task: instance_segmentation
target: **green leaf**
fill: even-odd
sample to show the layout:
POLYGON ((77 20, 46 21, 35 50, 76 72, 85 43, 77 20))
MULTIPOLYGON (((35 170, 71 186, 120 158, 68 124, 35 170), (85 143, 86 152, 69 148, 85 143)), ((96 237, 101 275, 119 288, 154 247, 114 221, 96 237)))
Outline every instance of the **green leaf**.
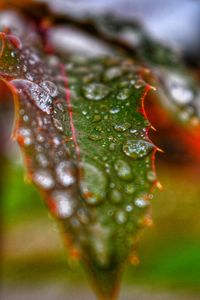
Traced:
POLYGON ((144 98, 151 87, 141 79, 143 69, 132 61, 121 58, 73 58, 67 59, 44 53, 39 45, 39 37, 35 34, 20 40, 20 47, 12 43, 8 35, 2 33, 1 38, 4 45, 0 59, 0 70, 1 78, 6 82, 13 92, 16 101, 16 122, 14 135, 22 150, 30 179, 40 190, 50 211, 61 223, 73 254, 79 255, 90 275, 100 299, 115 299, 123 266, 131 256, 138 230, 143 227, 149 218, 149 209, 151 196, 150 192, 152 187, 156 182, 153 159, 156 149, 148 137, 149 123, 145 117, 143 105, 144 98), (9 67, 14 65, 11 57, 15 57, 14 72, 10 71, 9 67), (4 59, 5 55, 8 59, 6 63, 4 59))

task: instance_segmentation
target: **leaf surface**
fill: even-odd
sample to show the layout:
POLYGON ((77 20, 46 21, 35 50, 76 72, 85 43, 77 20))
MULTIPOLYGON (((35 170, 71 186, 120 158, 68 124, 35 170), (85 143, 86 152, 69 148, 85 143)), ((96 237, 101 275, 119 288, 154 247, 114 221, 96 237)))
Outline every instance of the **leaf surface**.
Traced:
POLYGON ((28 171, 28 177, 40 190, 52 214, 59 220, 63 227, 72 254, 80 257, 89 273, 100 299, 115 299, 123 266, 131 256, 134 245, 134 241, 139 229, 149 222, 149 208, 151 196, 150 192, 152 187, 156 182, 156 178, 153 161, 156 148, 148 138, 149 123, 146 119, 143 104, 145 96, 151 87, 141 79, 143 69, 130 59, 108 57, 99 59, 74 57, 68 59, 43 52, 39 37, 28 32, 25 38, 19 38, 1 32, 1 44, 0 71, 1 79, 7 83, 13 93, 16 105, 16 121, 14 135, 22 150, 28 171))

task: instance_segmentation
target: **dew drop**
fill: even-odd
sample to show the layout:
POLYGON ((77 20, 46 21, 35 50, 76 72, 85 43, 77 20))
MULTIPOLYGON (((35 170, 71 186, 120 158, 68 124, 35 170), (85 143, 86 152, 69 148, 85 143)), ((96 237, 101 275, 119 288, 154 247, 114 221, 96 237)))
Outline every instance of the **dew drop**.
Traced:
POLYGON ((50 164, 49 163, 46 156, 44 154, 40 153, 41 154, 38 154, 36 158, 41 167, 46 167, 50 164))
POLYGON ((38 170, 34 173, 33 178, 34 183, 38 185, 42 188, 46 190, 48 190, 54 187, 54 180, 50 173, 46 170, 38 170))
POLYGON ((51 197, 54 201, 56 205, 56 212, 58 217, 63 218, 67 218, 71 217, 74 212, 75 204, 70 194, 66 191, 65 191, 58 190, 53 192, 51 197))
POLYGON ((153 144, 147 141, 143 140, 128 140, 123 146, 123 152, 128 156, 133 158, 134 159, 142 158, 142 157, 146 156, 149 152, 153 150, 154 146, 153 144))
POLYGON ((101 121, 101 115, 97 114, 98 115, 94 115, 93 122, 97 122, 101 121))
POLYGON ((126 210, 127 212, 131 212, 133 210, 133 206, 129 204, 129 205, 126 206, 126 210))
POLYGON ((118 132, 123 132, 130 128, 131 126, 131 124, 129 123, 124 123, 120 124, 116 124, 114 125, 114 129, 118 132))
POLYGON ((65 110, 63 104, 59 102, 59 103, 56 104, 56 107, 62 112, 66 111, 65 110))
POLYGON ((116 98, 119 100, 125 100, 129 98, 131 96, 132 92, 130 89, 126 88, 122 89, 117 95, 116 98))
POLYGON ((82 113, 84 116, 87 115, 88 112, 85 110, 83 110, 82 113))
POLYGON ((123 160, 117 160, 114 165, 115 170, 116 170, 119 177, 124 180, 128 180, 132 179, 132 175, 131 168, 127 162, 123 160))
POLYGON ((76 180, 75 175, 74 168, 71 163, 66 161, 63 161, 59 163, 56 168, 57 180, 58 178, 59 183, 66 187, 67 187, 73 184, 76 180))
POLYGON ((94 141, 98 141, 102 139, 103 138, 99 135, 95 134, 92 134, 88 136, 90 140, 94 141))
POLYGON ((55 136, 53 139, 53 142, 56 147, 60 145, 61 142, 59 138, 55 136))
POLYGON ((18 129, 18 133, 20 137, 23 137, 23 142, 25 146, 29 146, 32 145, 33 142, 32 137, 32 133, 30 129, 28 128, 22 128, 22 127, 18 129))
POLYGON ((24 109, 20 109, 19 112, 19 113, 22 117, 25 113, 24 109))
POLYGON ((40 60, 38 56, 36 53, 31 53, 29 56, 29 63, 30 65, 34 65, 40 61, 40 60))
POLYGON ((24 122, 28 122, 29 120, 29 119, 28 115, 24 115, 23 118, 24 122))
POLYGON ((144 82, 142 80, 139 79, 135 82, 134 87, 137 89, 139 89, 143 87, 144 86, 144 82))
POLYGON ((191 113, 186 110, 182 111, 180 111, 179 114, 178 114, 181 121, 185 122, 189 121, 191 117, 191 113))
POLYGON ((105 85, 97 83, 91 83, 93 84, 89 84, 83 87, 83 93, 85 97, 89 100, 93 100, 96 101, 104 99, 104 98, 110 94, 111 90, 110 88, 105 85))
POLYGON ((134 194, 136 190, 136 188, 134 184, 132 183, 128 183, 125 187, 125 192, 130 195, 134 194))
POLYGON ((56 97, 58 95, 58 91, 57 87, 53 82, 49 81, 44 81, 40 83, 40 85, 45 91, 49 93, 51 97, 56 97))
POLYGON ((113 108, 111 109, 110 110, 111 115, 112 114, 115 114, 121 111, 120 110, 119 108, 113 108))
POLYGON ((33 101, 35 105, 43 111, 49 114, 51 113, 52 101, 52 99, 48 93, 38 85, 28 80, 16 79, 17 80, 12 80, 12 82, 17 88, 22 89, 23 92, 33 101))
POLYGON ((37 141, 41 143, 43 143, 45 140, 44 136, 40 133, 39 133, 36 138, 37 138, 37 141))
POLYGON ((115 143, 111 143, 109 146, 109 150, 112 151, 114 151, 116 146, 115 143))
POLYGON ((11 53, 11 57, 16 57, 16 54, 13 50, 11 53))
POLYGON ((135 201, 134 200, 136 206, 140 208, 144 208, 148 206, 149 206, 149 202, 143 198, 136 198, 135 201))
POLYGON ((34 80, 34 78, 32 74, 27 72, 26 74, 25 72, 25 76, 27 80, 32 81, 34 80))
POLYGON ((147 174, 147 178, 150 182, 154 182, 155 181, 157 177, 156 178, 156 173, 153 171, 148 171, 147 174))
POLYGON ((110 246, 111 232, 108 226, 102 226, 101 224, 97 223, 93 225, 92 224, 88 237, 91 242, 92 253, 94 261, 98 264, 97 265, 103 269, 107 268, 110 264, 110 246))
POLYGON ((61 121, 54 117, 53 118, 53 123, 56 128, 59 132, 63 132, 64 130, 64 128, 61 122, 61 121))
POLYGON ((91 205, 96 205, 100 203, 104 200, 106 196, 107 186, 108 182, 107 181, 107 177, 103 170, 98 167, 94 164, 84 163, 82 168, 83 170, 83 178, 81 181, 81 186, 80 184, 81 192, 83 197, 86 202, 87 203, 91 205))
POLYGON ((119 210, 115 213, 115 217, 116 221, 118 224, 122 224, 126 223, 127 219, 127 217, 126 212, 120 209, 121 210, 119 210))
POLYGON ((114 189, 112 190, 111 190, 110 194, 110 198, 112 202, 116 203, 120 203, 122 198, 122 196, 120 192, 121 191, 116 190, 118 189, 114 189))

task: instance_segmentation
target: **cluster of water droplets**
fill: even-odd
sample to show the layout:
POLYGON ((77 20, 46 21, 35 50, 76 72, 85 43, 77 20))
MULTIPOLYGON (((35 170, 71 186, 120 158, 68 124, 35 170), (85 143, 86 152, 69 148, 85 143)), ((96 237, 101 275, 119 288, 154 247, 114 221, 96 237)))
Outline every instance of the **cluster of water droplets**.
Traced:
MULTIPOLYGON (((32 158, 28 162, 32 180, 46 195, 47 203, 54 215, 63 220, 66 227, 73 232, 73 238, 78 245, 91 248, 97 264, 102 267, 108 266, 113 252, 110 242, 114 232, 120 240, 126 237, 124 233, 127 228, 132 234, 149 204, 147 194, 149 187, 155 179, 155 174, 150 173, 151 169, 149 155, 154 148, 146 136, 145 123, 139 112, 140 100, 144 92, 145 84, 138 75, 134 67, 126 65, 122 66, 110 63, 105 69, 101 67, 101 63, 94 63, 90 74, 87 63, 78 62, 79 67, 74 63, 66 65, 70 90, 71 107, 67 101, 68 91, 66 87, 66 78, 55 71, 54 81, 47 71, 44 72, 49 76, 41 76, 42 70, 31 72, 29 66, 41 68, 34 55, 24 69, 25 79, 12 80, 21 95, 21 102, 20 125, 18 129, 18 139, 23 138, 24 151, 32 158), (77 147, 80 152, 80 159, 77 153, 77 147), (136 116, 137 122, 133 124, 136 116)), ((50 59, 49 65, 58 65, 57 60, 50 59)))
POLYGON ((17 89, 20 97, 19 104, 19 117, 18 126, 15 134, 18 141, 23 148, 23 150, 29 157, 28 164, 28 168, 31 172, 30 176, 35 184, 44 192, 48 204, 53 214, 62 219, 75 218, 73 217, 77 212, 78 208, 77 203, 78 196, 77 179, 77 168, 69 159, 69 155, 68 150, 62 141, 63 139, 59 132, 64 130, 58 130, 58 124, 53 116, 53 101, 57 101, 57 106, 63 114, 63 104, 58 102, 58 94, 60 93, 62 100, 65 99, 65 93, 52 81, 52 70, 47 68, 43 63, 39 55, 31 49, 24 47, 21 52, 20 57, 20 64, 22 65, 21 74, 22 79, 13 79, 12 83, 17 89))
POLYGON ((23 43, 23 48, 18 51, 18 66, 20 66, 19 75, 15 76, 22 79, 16 79, 12 80, 13 85, 19 90, 20 94, 32 101, 35 105, 45 113, 50 114, 52 110, 52 103, 54 99, 58 96, 58 89, 55 83, 51 80, 49 80, 51 74, 51 70, 47 69, 38 52, 33 48, 27 46, 26 43, 28 43, 28 36, 27 41, 23 43))
MULTIPOLYGON (((156 181, 156 174, 152 170, 150 154, 155 147, 148 139, 146 127, 150 125, 138 112, 142 95, 145 89, 145 84, 137 73, 138 70, 132 66, 112 64, 108 64, 107 70, 101 68, 90 66, 90 76, 88 76, 88 71, 87 62, 78 63, 84 65, 76 71, 76 64, 66 66, 68 75, 73 78, 71 87, 81 84, 78 94, 71 98, 74 103, 74 113, 79 119, 79 123, 77 123, 77 129, 80 135, 85 134, 82 130, 82 118, 87 129, 87 134, 80 144, 82 156, 82 178, 80 186, 81 194, 86 204, 90 207, 95 207, 97 210, 96 218, 99 225, 107 219, 114 222, 117 226, 123 225, 131 230, 135 227, 132 222, 133 215, 139 221, 144 214, 149 205, 148 191, 150 186, 156 181), (76 108, 76 98, 80 103, 80 107, 76 108), (108 207, 104 212, 100 213, 107 204, 108 207), (83 73, 81 78, 79 72, 83 73), (143 169, 137 172, 138 168, 143 169), (134 120, 135 116, 138 121, 134 120)), ((106 253, 106 242, 104 239, 104 248, 102 244, 102 255, 106 253)))

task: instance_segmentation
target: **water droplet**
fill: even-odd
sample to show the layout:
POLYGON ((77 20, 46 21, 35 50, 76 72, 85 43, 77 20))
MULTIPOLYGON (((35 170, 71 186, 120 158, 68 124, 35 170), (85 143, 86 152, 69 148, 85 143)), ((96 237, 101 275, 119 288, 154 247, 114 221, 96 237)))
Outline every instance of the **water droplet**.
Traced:
POLYGON ((64 130, 64 128, 61 122, 61 121, 54 117, 53 118, 53 123, 56 128, 59 132, 63 132, 64 130))
POLYGON ((36 144, 35 147, 36 151, 39 152, 43 152, 44 149, 43 148, 41 145, 36 144))
POLYGON ((56 170, 57 178, 60 184, 67 187, 73 184, 76 180, 75 175, 75 171, 73 166, 70 162, 64 161, 62 161, 57 165, 56 170))
POLYGON ((132 92, 130 89, 126 88, 123 89, 118 93, 116 98, 119 100, 125 100, 129 98, 131 96, 132 92))
POLYGON ((127 212, 131 212, 133 210, 133 206, 129 204, 129 205, 126 206, 126 210, 127 212))
POLYGON ((37 141, 41 143, 43 143, 45 140, 44 136, 40 133, 37 135, 37 141))
POLYGON ((82 113, 84 116, 87 115, 88 112, 85 110, 83 110, 82 113))
POLYGON ((29 119, 28 115, 24 115, 23 118, 24 122, 28 122, 29 120, 29 119))
POLYGON ((107 227, 109 226, 102 226, 101 224, 97 223, 90 227, 90 231, 88 235, 88 240, 89 238, 90 242, 93 258, 99 267, 103 268, 107 268, 110 264, 110 247, 111 233, 110 228, 107 227))
POLYGON ((135 82, 134 86, 136 89, 140 89, 140 88, 144 87, 144 81, 140 79, 139 79, 135 82))
POLYGON ((33 175, 33 179, 34 183, 38 185, 42 188, 46 190, 50 189, 54 187, 54 180, 50 173, 46 170, 37 170, 33 175))
POLYGON ((12 82, 17 88, 22 89, 22 90, 35 104, 40 109, 48 114, 50 114, 52 105, 52 99, 48 93, 38 85, 28 80, 16 79, 17 80, 12 80, 12 82))
MULTIPOLYGON (((27 65, 24 64, 22 67, 23 71, 26 72, 27 72, 27 65)), ((27 79, 28 79, 28 78, 27 77, 27 79)))
POLYGON ((114 189, 112 190, 111 190, 110 194, 110 198, 112 202, 116 203, 120 203, 122 198, 122 196, 120 192, 121 191, 116 190, 118 189, 114 189))
POLYGON ((150 205, 149 204, 149 203, 146 199, 142 198, 136 198, 134 202, 137 207, 141 208, 145 208, 150 205))
POLYGON ((25 76, 27 80, 31 81, 35 80, 34 79, 33 75, 29 73, 25 73, 25 76))
POLYGON ((131 130, 130 128, 130 133, 131 133, 135 135, 138 133, 138 130, 134 128, 132 128, 131 130))
POLYGON ((93 122, 97 122, 101 121, 101 115, 94 115, 93 122))
POLYGON ((49 93, 51 97, 56 97, 58 95, 58 91, 57 87, 53 82, 49 81, 44 81, 40 83, 40 85, 45 91, 49 93))
POLYGON ((67 191, 63 191, 59 190, 53 192, 51 197, 54 201, 56 205, 56 213, 58 217, 63 218, 67 218, 71 217, 74 212, 75 205, 74 198, 73 200, 71 196, 67 191))
POLYGON ((95 134, 92 134, 88 136, 90 140, 94 141, 98 141, 102 139, 103 138, 99 135, 95 134))
POLYGON ((127 194, 131 194, 130 195, 135 193, 136 189, 135 185, 132 183, 128 183, 125 187, 125 191, 127 194))
POLYGON ((38 154, 36 158, 41 167, 45 167, 44 168, 48 166, 49 164, 49 162, 47 158, 44 154, 40 153, 41 154, 38 154))
POLYGON ((22 117, 25 113, 24 109, 20 109, 19 112, 19 113, 22 117))
POLYGON ((58 102, 57 104, 56 102, 56 107, 62 112, 64 112, 64 107, 62 103, 58 102))
POLYGON ((110 110, 111 115, 112 114, 115 114, 121 111, 120 110, 119 108, 113 108, 111 109, 110 110))
POLYGON ((120 209, 121 210, 119 210, 115 213, 115 217, 116 221, 118 224, 122 224, 126 223, 127 219, 127 217, 126 212, 120 209))
POLYGON ((148 171, 147 174, 147 178, 150 182, 154 182, 155 181, 157 177, 156 178, 156 173, 153 171, 148 171))
POLYGON ((23 143, 25 146, 29 146, 32 145, 33 142, 32 137, 32 133, 30 129, 28 128, 22 128, 22 127, 18 129, 18 131, 19 137, 23 137, 23 143))
POLYGON ((123 132, 130 128, 131 126, 131 124, 129 123, 125 123, 121 124, 116 124, 114 125, 114 129, 119 132, 123 132))
POLYGON ((123 160, 117 160, 114 165, 114 167, 117 172, 118 176, 124 180, 128 180, 132 179, 132 175, 131 168, 127 162, 123 160))
POLYGON ((13 50, 11 53, 11 57, 16 57, 16 54, 13 50))
POLYGON ((189 114, 187 110, 183 111, 180 111, 179 114, 178 114, 181 121, 186 122, 190 120, 191 116, 190 112, 189 114))
POLYGON ((123 152, 128 156, 133 158, 134 159, 142 158, 142 157, 146 156, 149 152, 153 150, 154 146, 153 144, 147 141, 143 140, 128 140, 123 146, 123 152))
POLYGON ((111 143, 109 146, 109 150, 112 151, 114 151, 116 146, 115 143, 111 143))
POLYGON ((59 146, 61 142, 59 138, 55 136, 53 139, 53 142, 55 146, 59 146))
POLYGON ((108 96, 111 91, 111 89, 105 85, 97 83, 93 83, 88 85, 87 85, 83 87, 83 93, 86 98, 90 100, 94 100, 96 101, 104 99, 107 95, 108 96))
POLYGON ((92 205, 96 205, 100 203, 104 200, 106 196, 107 186, 108 182, 107 181, 107 177, 103 170, 98 167, 95 165, 87 163, 84 163, 82 167, 83 171, 83 178, 81 181, 81 191, 82 195, 86 202, 87 203, 92 205))
POLYGON ((29 60, 28 61, 30 65, 33 65, 40 61, 40 60, 37 54, 35 53, 31 53, 29 56, 29 60))

